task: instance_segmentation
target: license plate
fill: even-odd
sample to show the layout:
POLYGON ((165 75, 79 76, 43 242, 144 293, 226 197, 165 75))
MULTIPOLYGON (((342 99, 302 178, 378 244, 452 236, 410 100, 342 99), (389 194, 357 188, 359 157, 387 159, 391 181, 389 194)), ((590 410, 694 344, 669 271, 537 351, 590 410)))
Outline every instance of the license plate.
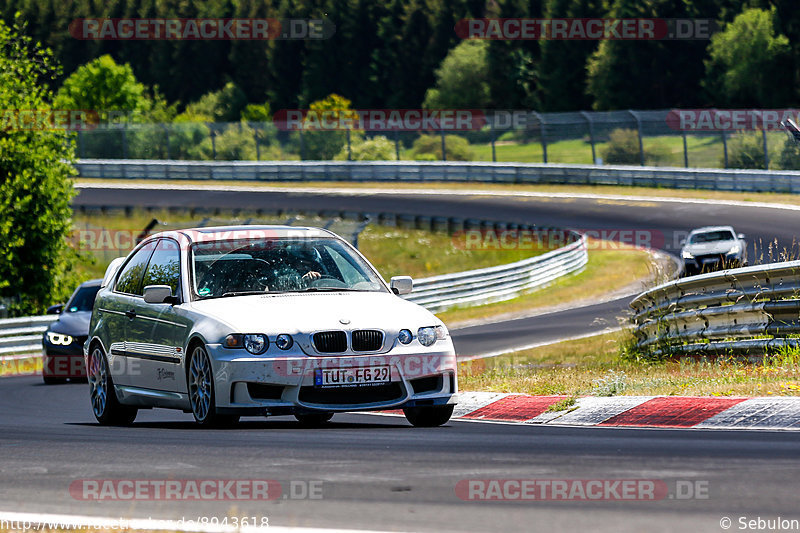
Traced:
POLYGON ((387 364, 382 366, 374 366, 347 368, 315 369, 315 386, 322 387, 348 387, 365 386, 390 382, 391 375, 390 368, 387 364))

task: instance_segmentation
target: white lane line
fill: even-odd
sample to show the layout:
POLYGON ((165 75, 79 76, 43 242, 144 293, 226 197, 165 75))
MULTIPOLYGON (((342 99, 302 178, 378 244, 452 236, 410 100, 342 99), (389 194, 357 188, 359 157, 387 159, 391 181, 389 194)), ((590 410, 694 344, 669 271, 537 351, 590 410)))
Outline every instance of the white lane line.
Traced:
POLYGON ((631 196, 622 195, 564 192, 504 191, 451 189, 398 189, 303 187, 292 189, 288 187, 263 187, 236 185, 202 185, 150 183, 91 183, 78 181, 74 186, 78 189, 171 190, 225 192, 277 192, 295 195, 307 193, 340 196, 367 196, 386 195, 391 196, 414 195, 439 196, 472 196, 575 199, 606 200, 628 202, 650 202, 695 204, 800 211, 800 205, 782 204, 728 200, 671 197, 631 196))
POLYGON ((481 359, 497 357, 498 356, 536 348, 574 340, 578 340, 610 333, 618 332, 626 328, 620 327, 615 328, 609 328, 599 331, 547 341, 529 344, 520 346, 505 348, 495 351, 476 355, 466 356, 459 356, 457 361, 463 362, 481 359))
POLYGON ((261 527, 254 526, 234 527, 230 525, 191 523, 179 520, 166 520, 147 518, 119 518, 115 519, 95 516, 12 512, 0 511, 0 522, 4 528, 8 525, 10 530, 23 530, 22 524, 29 524, 26 529, 45 530, 82 528, 100 530, 116 529, 121 531, 133 530, 176 531, 191 533, 226 533, 231 532, 254 533, 384 533, 376 530, 360 530, 329 528, 291 527, 270 525, 261 527))

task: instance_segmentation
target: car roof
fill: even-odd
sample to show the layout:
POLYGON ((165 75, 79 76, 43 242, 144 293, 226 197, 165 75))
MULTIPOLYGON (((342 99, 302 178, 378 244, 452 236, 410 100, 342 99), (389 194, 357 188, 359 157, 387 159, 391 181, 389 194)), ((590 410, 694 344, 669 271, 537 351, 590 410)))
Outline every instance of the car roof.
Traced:
POLYGON ((87 287, 100 286, 102 279, 95 279, 80 283, 79 288, 87 287))
POLYGON ((279 225, 232 225, 230 226, 200 227, 166 231, 149 236, 148 240, 172 234, 179 233, 186 237, 191 242, 205 242, 223 240, 235 240, 253 238, 285 238, 290 237, 294 238, 313 237, 338 237, 333 233, 323 228, 279 225))
POLYGON ((691 234, 703 233, 715 231, 720 231, 727 230, 733 233, 736 233, 732 226, 705 226, 707 227, 702 227, 691 230, 691 234))

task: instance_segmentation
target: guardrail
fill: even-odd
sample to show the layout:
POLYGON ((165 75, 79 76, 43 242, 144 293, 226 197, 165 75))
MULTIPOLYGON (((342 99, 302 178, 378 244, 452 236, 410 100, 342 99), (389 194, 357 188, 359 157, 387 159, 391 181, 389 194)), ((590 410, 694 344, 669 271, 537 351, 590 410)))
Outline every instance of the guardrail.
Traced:
POLYGON ((639 295, 630 304, 635 313, 633 320, 639 348, 658 353, 710 355, 731 354, 767 354, 785 347, 796 347, 800 339, 787 336, 800 333, 800 260, 734 269, 685 278, 663 284, 639 295))
POLYGON ((515 298, 524 292, 545 285, 562 276, 581 270, 588 262, 588 255, 585 236, 575 235, 575 241, 563 247, 539 256, 504 265, 469 271, 414 280, 414 290, 405 298, 435 312, 460 305, 470 305, 491 303, 515 298))
POLYGON ((738 170, 634 166, 615 166, 526 163, 458 162, 397 162, 375 161, 349 162, 311 161, 168 161, 146 160, 118 160, 82 159, 75 164, 81 177, 113 179, 211 180, 274 181, 423 181, 484 182, 545 184, 576 184, 636 186, 734 191, 800 193, 800 171, 738 170))
POLYGON ((46 315, 42 316, 24 317, 0 320, 0 357, 29 353, 42 353, 42 336, 48 325, 58 319, 57 315, 46 315))

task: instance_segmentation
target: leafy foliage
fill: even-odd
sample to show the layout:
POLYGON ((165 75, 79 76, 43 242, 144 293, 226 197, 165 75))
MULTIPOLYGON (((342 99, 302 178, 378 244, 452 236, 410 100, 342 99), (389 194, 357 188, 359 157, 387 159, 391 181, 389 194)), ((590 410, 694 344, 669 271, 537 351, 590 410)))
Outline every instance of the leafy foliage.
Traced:
MULTIPOLYGON (((66 241, 71 228, 70 204, 73 193, 70 177, 75 173, 70 164, 74 157, 69 133, 60 129, 7 128, 0 131, 0 296, 10 302, 10 310, 16 314, 42 313, 47 305, 66 298, 76 284, 72 270, 76 254, 66 241)), ((24 34, 24 28, 19 24, 10 27, 0 21, 0 110, 37 110, 46 112, 51 109, 52 94, 46 83, 58 74, 51 52, 42 48, 24 34)))
MULTIPOLYGON (((442 160, 442 154, 441 137, 432 135, 422 135, 414 141, 412 148, 412 153, 415 160, 423 161, 442 160)), ((454 135, 445 135, 445 142, 448 161, 469 161, 474 160, 475 156, 470 147, 469 143, 465 138, 454 135)))
POLYGON ((641 158, 640 149, 637 131, 632 129, 615 129, 609 135, 609 142, 601 150, 601 152, 604 162, 608 164, 622 164, 633 165, 641 163, 641 158))
POLYGON ((484 41, 466 40, 450 51, 436 72, 436 87, 428 90, 422 106, 429 109, 481 109, 489 107, 490 99, 488 79, 488 69, 487 54, 488 44, 484 41))
POLYGON ((728 143, 728 166, 732 168, 749 169, 764 169, 764 151, 762 134, 759 132, 742 132, 732 136, 728 143))
MULTIPOLYGON (((357 161, 378 160, 397 160, 395 144, 384 136, 375 136, 375 137, 356 143, 351 146, 351 160, 357 161)), ((347 160, 349 156, 345 147, 335 158, 337 160, 347 160)))
POLYGON ((776 35, 773 20, 776 12, 750 8, 739 15, 721 32, 712 36, 709 51, 710 58, 706 63, 707 76, 704 84, 724 105, 737 106, 774 107, 792 104, 793 84, 779 81, 783 72, 790 72, 790 47, 788 38, 784 35, 776 35))

